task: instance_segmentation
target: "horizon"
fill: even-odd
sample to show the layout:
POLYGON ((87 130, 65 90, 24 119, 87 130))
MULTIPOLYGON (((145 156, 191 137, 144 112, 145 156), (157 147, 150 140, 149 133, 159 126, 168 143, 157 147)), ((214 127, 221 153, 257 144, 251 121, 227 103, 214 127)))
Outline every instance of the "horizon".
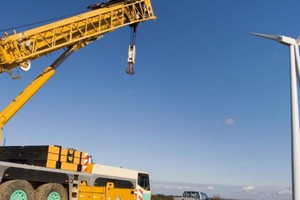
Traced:
POLYGON ((153 180, 151 184, 151 188, 152 194, 159 194, 177 196, 181 196, 184 191, 198 191, 206 193, 210 198, 214 197, 218 197, 227 199, 246 200, 256 199, 259 200, 290 200, 292 197, 292 191, 290 187, 284 186, 265 186, 243 185, 229 185, 211 184, 189 183, 170 182, 158 181, 153 180))

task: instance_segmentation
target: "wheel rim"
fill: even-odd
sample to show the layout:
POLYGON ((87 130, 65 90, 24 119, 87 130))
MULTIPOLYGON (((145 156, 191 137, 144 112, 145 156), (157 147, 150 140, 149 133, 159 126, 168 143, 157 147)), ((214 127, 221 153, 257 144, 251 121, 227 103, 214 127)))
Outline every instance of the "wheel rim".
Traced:
POLYGON ((14 192, 11 196, 10 200, 27 200, 27 196, 25 192, 22 190, 18 190, 14 192))
POLYGON ((47 199, 48 200, 61 200, 61 198, 59 194, 60 193, 55 192, 51 192, 53 193, 50 193, 47 199))

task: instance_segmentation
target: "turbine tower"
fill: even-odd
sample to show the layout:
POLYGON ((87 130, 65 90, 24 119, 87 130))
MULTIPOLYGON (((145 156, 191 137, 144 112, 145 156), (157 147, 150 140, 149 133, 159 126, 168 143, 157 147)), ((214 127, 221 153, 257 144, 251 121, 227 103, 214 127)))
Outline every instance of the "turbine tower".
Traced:
POLYGON ((288 37, 287 36, 277 35, 279 36, 254 33, 250 33, 250 34, 261 37, 273 40, 290 47, 290 76, 291 98, 291 134, 292 146, 291 150, 292 158, 292 190, 293 200, 300 200, 300 142, 299 121, 299 117, 298 86, 300 75, 300 63, 299 50, 298 46, 299 40, 288 37))

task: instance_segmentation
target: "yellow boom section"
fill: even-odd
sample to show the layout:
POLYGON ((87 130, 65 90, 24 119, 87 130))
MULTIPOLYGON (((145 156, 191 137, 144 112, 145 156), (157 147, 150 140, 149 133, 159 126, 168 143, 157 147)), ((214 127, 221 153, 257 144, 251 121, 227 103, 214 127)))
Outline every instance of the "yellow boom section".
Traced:
POLYGON ((12 69, 18 66, 26 67, 28 62, 59 49, 70 46, 88 42, 97 39, 97 37, 121 27, 141 22, 148 20, 155 19, 150 0, 133 0, 128 2, 128 0, 123 2, 96 9, 40 27, 26 31, 9 35, 7 33, 5 37, 0 39, 0 73, 2 73, 12 69))
POLYGON ((93 10, 68 18, 46 25, 41 26, 30 30, 10 35, 5 32, 5 37, 0 39, 0 73, 7 72, 18 66, 25 68, 30 61, 62 48, 66 48, 65 52, 53 63, 48 67, 9 104, 4 110, 0 112, 0 144, 2 141, 2 128, 18 111, 55 73, 57 67, 68 55, 93 41, 103 34, 113 31, 118 28, 129 25, 134 25, 140 22, 156 19, 152 9, 151 0, 124 0, 113 4, 109 2, 105 4, 96 4, 93 10))

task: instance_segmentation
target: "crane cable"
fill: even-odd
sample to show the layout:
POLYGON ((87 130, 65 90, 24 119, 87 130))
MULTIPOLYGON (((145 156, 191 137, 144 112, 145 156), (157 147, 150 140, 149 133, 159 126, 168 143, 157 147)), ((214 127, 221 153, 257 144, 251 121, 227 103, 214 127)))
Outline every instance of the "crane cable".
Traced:
POLYGON ((130 39, 130 43, 131 45, 135 45, 137 32, 137 28, 138 24, 136 23, 132 25, 131 28, 130 39))
POLYGON ((53 18, 46 20, 41 21, 27 24, 13 27, 2 29, 0 29, 0 32, 3 32, 16 29, 21 28, 22 28, 35 25, 44 23, 53 21, 57 21, 57 20, 69 17, 76 15, 78 15, 86 11, 80 11, 82 12, 78 12, 71 14, 66 15, 59 17, 53 18))

